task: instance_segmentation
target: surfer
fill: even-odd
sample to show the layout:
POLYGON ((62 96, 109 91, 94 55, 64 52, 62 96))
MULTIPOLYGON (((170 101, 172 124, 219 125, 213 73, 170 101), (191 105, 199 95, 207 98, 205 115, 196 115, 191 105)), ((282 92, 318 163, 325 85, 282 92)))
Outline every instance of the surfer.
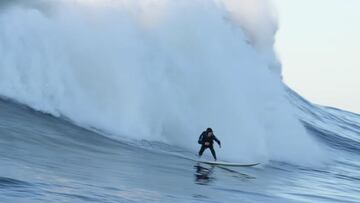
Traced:
POLYGON ((212 129, 211 128, 207 128, 207 130, 203 132, 202 133, 199 138, 198 141, 198 143, 202 145, 200 150, 198 154, 199 156, 200 157, 201 157, 205 149, 209 148, 216 162, 216 160, 217 160, 215 151, 213 145, 214 141, 216 141, 221 149, 221 143, 216 137, 214 134, 212 129))

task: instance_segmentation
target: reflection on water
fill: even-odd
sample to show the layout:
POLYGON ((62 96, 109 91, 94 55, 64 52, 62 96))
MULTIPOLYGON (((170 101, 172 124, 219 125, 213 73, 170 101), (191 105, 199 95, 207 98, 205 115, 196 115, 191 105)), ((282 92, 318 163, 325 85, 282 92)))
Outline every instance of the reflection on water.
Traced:
POLYGON ((213 174, 215 167, 220 169, 231 177, 243 180, 256 179, 255 177, 248 175, 244 173, 221 166, 217 166, 213 165, 206 167, 202 165, 200 164, 202 163, 197 163, 194 167, 196 170, 194 176, 195 174, 195 183, 198 184, 202 185, 206 185, 214 181, 215 179, 213 176, 213 174))
POLYGON ((202 164, 198 163, 193 167, 196 169, 195 176, 195 182, 198 184, 202 185, 206 185, 216 179, 210 176, 212 175, 214 168, 214 166, 211 166, 208 168, 200 165, 202 164))

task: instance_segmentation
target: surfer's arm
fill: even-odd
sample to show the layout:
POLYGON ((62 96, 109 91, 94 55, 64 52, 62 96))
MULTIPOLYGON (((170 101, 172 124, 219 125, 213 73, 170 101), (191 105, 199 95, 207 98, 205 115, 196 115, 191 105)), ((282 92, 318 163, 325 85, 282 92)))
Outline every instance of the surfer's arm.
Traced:
POLYGON ((219 144, 217 145, 221 146, 221 143, 219 139, 217 139, 217 138, 214 134, 213 137, 214 135, 214 140, 219 144))
POLYGON ((202 144, 202 146, 205 142, 204 141, 204 133, 202 133, 199 138, 198 140, 198 144, 202 144))

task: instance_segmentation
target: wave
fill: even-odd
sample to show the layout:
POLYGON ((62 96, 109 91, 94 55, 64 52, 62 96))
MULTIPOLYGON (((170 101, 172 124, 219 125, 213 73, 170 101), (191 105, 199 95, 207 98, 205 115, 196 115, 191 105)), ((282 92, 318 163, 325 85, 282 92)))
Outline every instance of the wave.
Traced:
POLYGON ((25 6, 21 3, 17 2, 3 8, 0 19, 0 95, 27 105, 39 111, 65 117, 83 127, 101 129, 116 139, 130 138, 160 141, 195 151, 198 147, 196 141, 199 134, 205 128, 211 126, 222 141, 224 147, 219 154, 228 160, 265 162, 269 160, 277 160, 303 164, 319 163, 327 158, 326 152, 307 132, 295 113, 295 109, 288 99, 285 85, 281 82, 280 67, 273 50, 274 35, 276 30, 276 21, 266 1, 242 0, 237 4, 231 1, 186 0, 182 1, 162 0, 132 1, 128 0, 114 1, 70 1, 64 0, 50 3, 39 1, 33 4, 29 3, 25 6))
POLYGON ((360 137, 358 136, 360 132, 360 115, 353 113, 330 107, 325 107, 313 104, 305 100, 300 96, 292 90, 288 89, 288 93, 289 101, 295 106, 297 110, 297 114, 302 122, 309 132, 324 141, 328 144, 334 148, 348 151, 358 153, 360 149, 360 137))

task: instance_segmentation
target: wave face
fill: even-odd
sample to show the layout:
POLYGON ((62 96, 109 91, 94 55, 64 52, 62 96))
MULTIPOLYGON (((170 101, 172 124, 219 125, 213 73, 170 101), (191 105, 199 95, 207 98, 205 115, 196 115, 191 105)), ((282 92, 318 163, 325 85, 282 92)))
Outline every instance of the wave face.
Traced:
POLYGON ((14 2, 1 5, 0 24, 0 95, 29 106, 36 110, 68 118, 81 127, 101 129, 116 139, 127 139, 159 141, 194 150, 198 147, 196 141, 202 130, 211 126, 224 145, 220 153, 226 159, 231 160, 264 162, 270 160, 287 161, 300 164, 316 163, 325 159, 326 155, 317 142, 310 137, 301 123, 295 115, 294 107, 289 102, 285 86, 281 81, 280 68, 272 48, 276 29, 276 21, 266 1, 255 0, 230 1, 189 0, 177 1, 168 0, 74 1, 61 0, 49 2, 41 1, 14 2))
POLYGON ((360 141, 359 137, 360 129, 360 115, 353 113, 330 107, 326 107, 312 104, 305 100, 300 96, 296 93, 289 89, 288 90, 288 95, 289 99, 296 107, 296 113, 299 117, 308 131, 313 135, 319 138, 323 141, 329 146, 338 150, 343 151, 352 152, 358 154, 360 150, 360 141))

